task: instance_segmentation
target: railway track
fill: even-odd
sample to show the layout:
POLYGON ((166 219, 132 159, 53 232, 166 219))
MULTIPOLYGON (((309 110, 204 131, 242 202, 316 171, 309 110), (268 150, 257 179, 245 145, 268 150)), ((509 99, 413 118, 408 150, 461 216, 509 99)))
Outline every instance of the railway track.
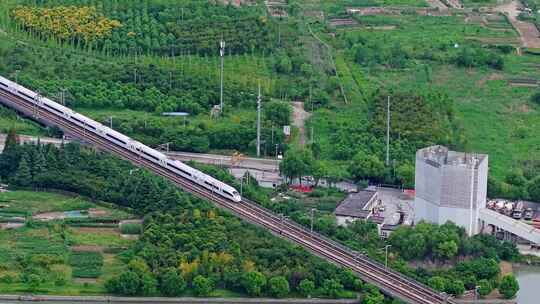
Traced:
POLYGON ((137 154, 121 147, 77 126, 73 125, 63 118, 38 108, 34 105, 7 92, 0 90, 0 101, 8 106, 16 109, 48 125, 56 125, 68 133, 88 142, 101 149, 115 154, 137 165, 144 167, 161 176, 168 179, 190 193, 213 202, 218 206, 225 209, 250 222, 263 227, 275 234, 298 244, 319 256, 340 266, 349 268, 356 273, 364 280, 374 284, 387 294, 401 299, 409 303, 427 304, 450 303, 456 302, 422 284, 406 277, 363 255, 325 237, 317 233, 312 233, 302 226, 275 214, 252 201, 244 199, 239 203, 234 203, 222 197, 187 180, 180 176, 141 157, 137 154))

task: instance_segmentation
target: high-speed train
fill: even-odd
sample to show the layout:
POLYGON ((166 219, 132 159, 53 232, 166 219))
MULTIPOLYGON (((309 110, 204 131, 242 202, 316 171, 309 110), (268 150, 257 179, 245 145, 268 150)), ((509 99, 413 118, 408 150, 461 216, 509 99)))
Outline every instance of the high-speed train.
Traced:
POLYGON ((40 109, 61 117, 66 120, 115 144, 116 145, 129 150, 152 162, 173 172, 211 191, 216 194, 235 202, 241 202, 241 195, 232 187, 216 179, 177 160, 173 160, 162 153, 151 148, 103 125, 91 119, 38 94, 5 78, 0 76, 0 90, 10 93, 30 102, 40 109))

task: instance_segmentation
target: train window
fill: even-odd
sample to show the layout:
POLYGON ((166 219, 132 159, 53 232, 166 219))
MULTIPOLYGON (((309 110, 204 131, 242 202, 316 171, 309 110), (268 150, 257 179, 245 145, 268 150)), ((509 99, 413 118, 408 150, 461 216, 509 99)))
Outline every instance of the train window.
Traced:
POLYGON ((1 81, 0 84, 1 85, 5 87, 7 87, 9 86, 3 83, 1 81))
POLYGON ((229 192, 225 190, 223 192, 227 194, 228 196, 233 197, 233 195, 229 192))
POLYGON ((79 123, 84 125, 85 123, 82 121, 78 119, 74 116, 71 116, 71 120, 72 119, 78 122, 79 122, 79 123))
POLYGON ((18 91, 20 94, 28 98, 32 99, 35 97, 32 97, 21 91, 18 91))
POLYGON ((63 112, 47 104, 43 104, 44 106, 56 112, 56 113, 63 114, 63 112))
POLYGON ((182 169, 181 169, 172 163, 170 161, 168 164, 172 167, 185 174, 189 176, 190 176, 192 175, 188 172, 182 169))
POLYGON ((143 153, 144 154, 150 157, 155 160, 160 160, 158 158, 144 151, 142 151, 143 153))
POLYGON ((121 140, 116 137, 109 134, 106 134, 106 136, 120 142, 124 144, 124 145, 127 144, 125 141, 121 140))

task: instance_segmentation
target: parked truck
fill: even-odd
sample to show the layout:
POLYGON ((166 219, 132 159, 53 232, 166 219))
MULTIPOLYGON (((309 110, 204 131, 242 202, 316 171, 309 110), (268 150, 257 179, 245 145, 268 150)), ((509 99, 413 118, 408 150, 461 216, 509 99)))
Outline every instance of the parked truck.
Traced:
POLYGON ((524 209, 524 205, 522 201, 519 201, 515 206, 513 209, 512 213, 512 217, 515 219, 520 219, 523 217, 524 209))
POLYGON ((532 208, 526 208, 526 210, 525 210, 523 218, 526 220, 531 220, 533 217, 534 213, 532 208))

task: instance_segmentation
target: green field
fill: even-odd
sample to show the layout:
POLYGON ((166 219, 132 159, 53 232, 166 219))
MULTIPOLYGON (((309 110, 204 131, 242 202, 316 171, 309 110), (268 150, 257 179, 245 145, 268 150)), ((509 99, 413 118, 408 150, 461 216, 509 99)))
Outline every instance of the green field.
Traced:
MULTIPOLYGON (((103 285, 106 279, 118 273, 125 265, 118 260, 116 254, 101 253, 110 251, 121 252, 132 245, 134 241, 122 238, 118 230, 113 228, 69 227, 61 220, 49 222, 28 222, 26 227, 10 230, 0 230, 0 293, 40 293, 68 295, 101 294, 105 292, 103 285), (91 278, 91 281, 80 281, 76 278, 91 278), (72 248, 78 249, 75 253, 72 248)), ((0 192, 0 204, 10 206, 0 209, 0 214, 9 215, 33 215, 45 212, 58 212, 74 210, 87 210, 91 208, 106 212, 108 218, 119 219, 128 218, 132 215, 122 211, 98 206, 80 197, 70 197, 54 193, 23 191, 0 192)))
POLYGON ((39 192, 19 190, 0 193, 0 204, 5 206, 0 209, 0 213, 20 213, 30 215, 49 212, 60 212, 78 210, 87 210, 91 208, 104 211, 112 217, 119 218, 130 218, 129 214, 123 211, 106 207, 99 206, 85 198, 80 196, 67 196, 62 194, 47 192, 39 192))
MULTIPOLYGON (((490 154, 490 174, 499 180, 503 180, 511 168, 522 167, 525 161, 536 160, 540 157, 540 119, 538 106, 530 101, 534 88, 510 86, 507 80, 517 78, 537 78, 540 57, 529 55, 517 56, 514 51, 508 54, 499 53, 504 61, 504 68, 500 70, 484 67, 459 67, 451 62, 463 47, 480 47, 477 41, 490 40, 509 43, 517 38, 514 30, 501 31, 465 22, 463 16, 443 17, 417 16, 363 16, 358 19, 366 25, 394 25, 397 29, 385 31, 358 29, 338 29, 336 39, 326 38, 338 51, 338 69, 345 83, 350 83, 349 95, 354 96, 357 87, 366 97, 381 88, 416 91, 433 90, 446 94, 453 100, 457 124, 462 128, 465 150, 490 154), (345 41, 357 39, 369 45, 383 44, 382 52, 397 44, 409 56, 404 67, 394 68, 378 65, 361 66, 356 62, 352 50, 347 48, 345 41), (429 65, 429 76, 425 71, 429 65)), ((330 155, 335 151, 335 137, 341 125, 362 130, 361 126, 369 122, 369 109, 365 108, 363 99, 355 98, 349 106, 338 101, 334 111, 318 110, 309 122, 315 128, 315 137, 323 148, 323 154, 330 155)), ((511 28, 505 20, 498 18, 496 22, 505 28, 511 28)))

